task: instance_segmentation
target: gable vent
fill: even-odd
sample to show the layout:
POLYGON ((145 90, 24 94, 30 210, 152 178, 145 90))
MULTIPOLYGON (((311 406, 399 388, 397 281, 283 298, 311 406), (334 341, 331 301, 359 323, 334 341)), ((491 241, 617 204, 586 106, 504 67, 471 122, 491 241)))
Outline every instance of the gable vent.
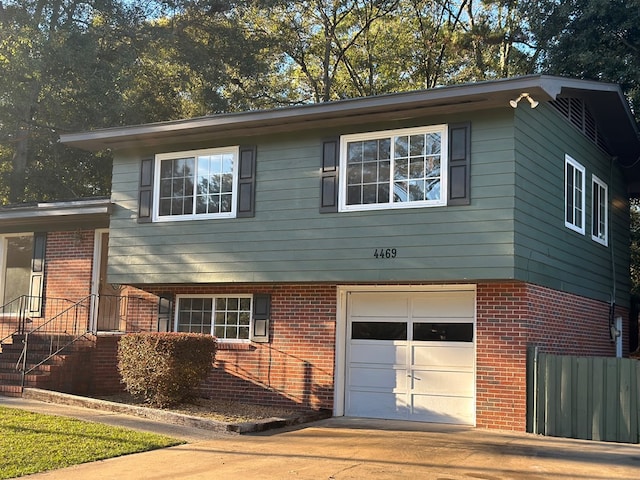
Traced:
POLYGON ((600 133, 595 118, 585 104, 583 100, 576 98, 561 97, 549 102, 553 107, 572 124, 577 128, 588 138, 604 151, 609 152, 604 138, 600 133))

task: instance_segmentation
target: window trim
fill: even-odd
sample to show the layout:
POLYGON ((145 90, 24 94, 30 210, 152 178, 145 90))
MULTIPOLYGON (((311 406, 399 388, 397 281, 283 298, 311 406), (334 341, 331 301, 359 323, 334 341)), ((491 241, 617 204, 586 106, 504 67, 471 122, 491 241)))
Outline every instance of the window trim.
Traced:
MULTIPOLYGON (((609 223, 609 208, 608 185, 598 177, 596 175, 592 175, 592 221, 591 236, 592 240, 605 246, 608 246, 609 223), (596 198, 594 191, 597 186, 604 196, 604 234, 602 237, 594 234, 594 228, 599 228, 597 233, 601 233, 599 227, 599 222, 596 221, 600 219, 599 211, 602 203, 595 204, 596 198)), ((598 199, 602 201, 602 195, 598 195, 598 199)))
MULTIPOLYGON (((339 207, 338 212, 364 211, 398 209, 447 206, 449 174, 448 170, 449 152, 448 124, 443 124, 399 129, 375 131, 340 136, 339 163, 339 207), (440 168, 440 199, 423 201, 407 202, 397 202, 347 205, 347 165, 348 143, 355 141, 374 140, 402 135, 424 134, 425 133, 440 133, 441 137, 440 168)), ((393 158, 391 158, 392 164, 390 169, 393 173, 393 158)), ((393 180, 391 173, 390 185, 392 188, 393 180)))
POLYGON ((210 335, 215 337, 216 341, 220 343, 237 344, 250 344, 251 342, 254 319, 254 294, 178 294, 175 298, 175 307, 173 329, 174 332, 178 332, 178 327, 180 307, 180 299, 202 298, 211 299, 215 308, 215 298, 250 298, 251 300, 249 332, 249 338, 245 339, 229 339, 217 337, 214 334, 214 321, 213 314, 215 314, 215 309, 212 312, 210 335))
MULTIPOLYGON (((239 177, 239 156, 240 146, 232 146, 193 150, 170 152, 156 154, 154 160, 153 199, 153 205, 152 222, 165 222, 216 219, 231 218, 237 218, 237 201, 239 177), (231 211, 222 213, 205 213, 199 214, 195 213, 184 215, 160 215, 160 179, 161 162, 164 160, 171 160, 181 158, 188 158, 192 157, 196 159, 196 163, 193 175, 197 175, 197 158, 200 156, 220 154, 229 153, 233 155, 233 180, 231 202, 231 211)), ((194 203, 196 197, 194 191, 194 203)), ((194 190, 196 185, 194 181, 194 190)))
MULTIPOLYGON (((564 188, 565 206, 564 211, 565 225, 566 227, 583 235, 585 234, 585 226, 586 194, 585 190, 586 186, 586 171, 584 166, 567 154, 565 154, 564 171, 564 188), (567 218, 568 198, 568 166, 571 166, 576 171, 581 172, 581 197, 580 201, 581 205, 581 227, 575 224, 575 204, 573 209, 574 223, 567 218)), ((575 183, 571 192, 575 197, 576 188, 575 183)))

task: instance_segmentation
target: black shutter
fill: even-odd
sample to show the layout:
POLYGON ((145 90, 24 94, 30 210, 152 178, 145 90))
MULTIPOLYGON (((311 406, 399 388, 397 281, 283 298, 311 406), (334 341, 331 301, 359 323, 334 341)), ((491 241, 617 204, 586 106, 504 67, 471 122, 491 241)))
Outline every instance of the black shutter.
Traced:
POLYGON ((33 240, 33 246, 31 270, 29 294, 29 316, 40 317, 42 312, 42 301, 44 290, 44 276, 45 260, 46 236, 45 232, 34 233, 33 240))
POLYGON ((170 293, 162 293, 158 295, 158 305, 157 332, 168 332, 172 331, 171 316, 172 311, 173 307, 173 295, 170 293))
POLYGON ((448 173, 449 177, 448 200, 448 205, 466 205, 470 204, 470 152, 471 148, 470 135, 471 126, 469 122, 462 124, 453 124, 449 126, 449 150, 448 173))
POLYGON ((256 146, 244 146, 239 148, 239 173, 238 192, 237 217, 255 217, 255 180, 256 158, 256 146))
POLYGON ((138 223, 148 223, 152 221, 153 184, 153 177, 154 163, 153 158, 146 158, 141 160, 139 194, 139 200, 138 223))
POLYGON ((334 213, 338 211, 338 184, 339 162, 339 140, 336 136, 335 138, 324 139, 322 143, 321 191, 320 196, 321 194, 320 213, 334 213))
POLYGON ((253 297, 253 320, 251 328, 251 340, 260 343, 265 343, 269 341, 269 323, 271 314, 270 310, 271 306, 271 294, 255 294, 253 297))

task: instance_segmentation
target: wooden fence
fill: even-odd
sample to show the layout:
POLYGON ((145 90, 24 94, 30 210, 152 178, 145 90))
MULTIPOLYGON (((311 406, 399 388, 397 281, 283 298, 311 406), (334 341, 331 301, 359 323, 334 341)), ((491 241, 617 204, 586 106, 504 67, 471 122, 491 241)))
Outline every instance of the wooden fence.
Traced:
POLYGON ((582 357, 562 356, 538 353, 535 349, 530 349, 528 356, 528 368, 527 431, 552 436, 631 443, 640 443, 640 361, 631 359, 595 357, 582 357))

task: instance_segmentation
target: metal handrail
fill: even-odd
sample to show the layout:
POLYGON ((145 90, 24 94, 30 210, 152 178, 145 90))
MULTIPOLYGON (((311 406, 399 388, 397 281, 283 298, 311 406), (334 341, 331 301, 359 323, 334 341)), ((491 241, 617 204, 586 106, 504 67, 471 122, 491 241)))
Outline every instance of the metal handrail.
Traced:
POLYGON ((16 364, 16 369, 21 370, 22 378, 22 386, 24 389, 25 376, 43 364, 66 348, 82 338, 87 338, 87 334, 90 333, 89 324, 89 316, 88 314, 94 295, 90 294, 32 330, 24 333, 23 348, 16 364), (27 369, 27 359, 29 347, 29 337, 34 334, 43 332, 50 336, 48 353, 39 361, 34 363, 31 367, 27 369), (79 318, 80 309, 86 309, 86 323, 81 327, 79 318), (54 328, 49 328, 56 322, 60 323, 54 328))
MULTIPOLYGON (((51 318, 35 316, 31 318, 28 314, 32 297, 23 297, 15 300, 4 306, 0 306, 0 333, 5 339, 17 334, 23 335, 21 339, 14 337, 14 341, 22 340, 22 348, 15 365, 15 370, 21 372, 23 389, 25 384, 25 376, 73 344, 84 338, 94 339, 89 334, 95 334, 93 321, 98 322, 98 311, 102 312, 99 317, 107 322, 101 328, 111 325, 115 331, 119 328, 119 322, 124 321, 131 315, 134 320, 139 320, 141 311, 145 315, 154 314, 147 304, 149 299, 130 295, 116 296, 90 294, 77 301, 48 298, 42 299, 42 312, 51 318), (41 349, 34 348, 33 334, 48 340, 48 345, 41 349), (2 312, 9 319, 9 313, 13 319, 9 322, 2 322, 2 312), (102 299, 116 298, 115 302, 107 302, 99 306, 102 299), (11 325, 10 333, 6 327, 2 331, 2 325, 11 325), (5 331, 9 334, 4 336, 5 331)), ((133 328, 137 328, 134 322, 133 328)))
POLYGON ((29 307, 35 300, 42 303, 42 308, 54 313, 60 310, 76 303, 76 302, 66 298, 62 298, 50 297, 42 298, 34 296, 22 295, 1 306, 0 307, 0 344, 15 335, 20 334, 25 334, 28 330, 27 325, 32 322, 34 318, 38 318, 38 315, 30 316, 29 307))

